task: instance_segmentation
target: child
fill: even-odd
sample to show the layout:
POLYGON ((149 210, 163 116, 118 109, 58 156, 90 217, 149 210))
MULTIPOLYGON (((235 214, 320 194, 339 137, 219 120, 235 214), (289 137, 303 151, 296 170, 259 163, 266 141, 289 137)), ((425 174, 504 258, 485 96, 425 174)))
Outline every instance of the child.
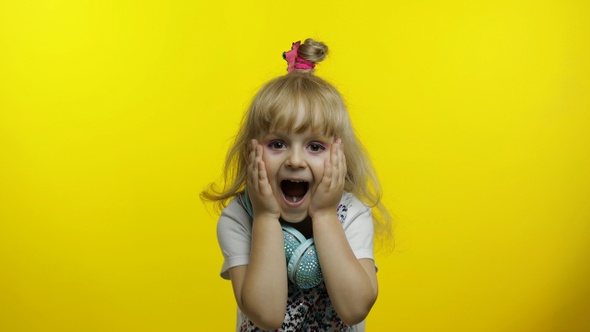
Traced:
POLYGON ((244 119, 243 124, 226 158, 224 187, 219 190, 213 185, 202 193, 203 199, 217 202, 223 209, 218 224, 218 239, 224 258, 221 276, 231 280, 238 309, 237 331, 277 330, 282 331, 364 331, 364 321, 377 297, 377 281, 373 250, 374 230, 388 232, 390 219, 380 200, 380 187, 370 162, 354 133, 342 97, 332 85, 314 75, 314 65, 323 60, 328 51, 325 44, 307 38, 303 44, 296 42, 290 51, 282 55, 288 62, 288 73, 269 82, 257 93, 244 119))

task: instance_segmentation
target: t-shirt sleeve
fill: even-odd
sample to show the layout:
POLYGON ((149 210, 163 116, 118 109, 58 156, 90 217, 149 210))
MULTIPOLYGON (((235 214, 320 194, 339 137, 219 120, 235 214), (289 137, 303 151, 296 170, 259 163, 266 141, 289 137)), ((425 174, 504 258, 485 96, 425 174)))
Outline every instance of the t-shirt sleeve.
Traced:
POLYGON ((246 211, 239 203, 237 199, 233 199, 229 204, 222 212, 217 225, 217 236, 221 251, 224 259, 220 275, 225 279, 229 279, 229 275, 228 270, 233 267, 243 265, 247 265, 249 262, 251 241, 251 232, 252 224, 249 216, 246 211))
POLYGON ((350 194, 351 195, 343 200, 348 209, 346 218, 344 219, 343 226, 350 246, 357 259, 369 258, 374 260, 374 227, 373 223, 372 210, 359 200, 350 194))

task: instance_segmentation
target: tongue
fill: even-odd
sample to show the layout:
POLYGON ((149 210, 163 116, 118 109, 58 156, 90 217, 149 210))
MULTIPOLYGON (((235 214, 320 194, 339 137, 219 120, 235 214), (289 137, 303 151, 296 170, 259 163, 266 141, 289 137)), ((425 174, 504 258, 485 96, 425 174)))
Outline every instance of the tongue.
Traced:
POLYGON ((307 190, 307 183, 303 182, 299 182, 283 181, 282 184, 282 190, 285 196, 295 199, 296 198, 300 198, 304 196, 306 194, 307 190))

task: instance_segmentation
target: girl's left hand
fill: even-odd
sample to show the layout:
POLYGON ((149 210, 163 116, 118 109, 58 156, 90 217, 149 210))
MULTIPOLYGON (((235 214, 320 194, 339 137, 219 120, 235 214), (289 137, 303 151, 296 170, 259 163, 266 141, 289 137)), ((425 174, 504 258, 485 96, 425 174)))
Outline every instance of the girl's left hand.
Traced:
POLYGON ((332 145, 330 151, 330 156, 325 160, 324 169, 324 173, 320 183, 316 189, 312 194, 311 202, 308 213, 313 220, 315 215, 326 213, 329 215, 335 215, 337 209, 343 194, 346 176, 347 172, 346 161, 342 144, 341 139, 337 139, 332 145))

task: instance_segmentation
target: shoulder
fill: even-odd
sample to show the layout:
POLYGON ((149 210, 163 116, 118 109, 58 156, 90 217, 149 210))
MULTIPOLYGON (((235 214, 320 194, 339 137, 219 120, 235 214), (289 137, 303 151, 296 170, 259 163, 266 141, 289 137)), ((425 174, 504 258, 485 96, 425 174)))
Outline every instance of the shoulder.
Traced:
POLYGON ((228 271, 232 267, 249 264, 249 259, 252 225, 251 218, 242 204, 239 194, 223 210, 217 224, 217 234, 218 242, 222 252, 224 259, 221 272, 221 276, 226 279, 230 278, 228 271))
POLYGON ((367 258, 374 259, 373 248, 374 227, 372 213, 372 209, 351 193, 345 193, 338 209, 338 214, 350 246, 354 253, 357 259, 367 258))
POLYGON ((238 231, 245 233, 250 233, 252 221, 243 203, 240 195, 238 195, 230 201, 230 203, 222 210, 217 226, 217 232, 219 237, 222 237, 226 232, 233 231, 233 232, 238 231))
POLYGON ((243 194, 236 195, 222 211, 221 216, 226 216, 232 218, 238 218, 242 219, 244 217, 249 218, 248 212, 247 212, 243 198, 243 194))
POLYGON ((358 220, 359 218, 372 221, 372 209, 351 193, 347 192, 343 194, 340 204, 338 208, 338 215, 345 228, 353 222, 358 220))

